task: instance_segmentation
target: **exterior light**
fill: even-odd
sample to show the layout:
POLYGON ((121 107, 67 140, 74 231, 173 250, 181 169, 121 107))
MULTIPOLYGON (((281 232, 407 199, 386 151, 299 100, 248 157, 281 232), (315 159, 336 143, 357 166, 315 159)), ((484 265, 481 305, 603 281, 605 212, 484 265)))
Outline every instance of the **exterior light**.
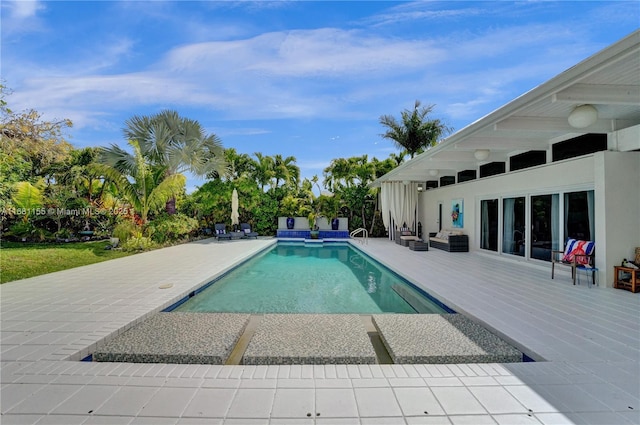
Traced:
POLYGON ((598 111, 594 106, 589 104, 585 104, 576 107, 571 113, 568 118, 568 121, 571 126, 575 128, 584 128, 589 126, 593 124, 597 121, 598 117, 598 111))
POLYGON ((422 192, 424 189, 423 184, 421 183, 419 183, 417 187, 418 192, 422 192))
POLYGON ((412 182, 408 180, 404 180, 403 183, 406 187, 407 186, 412 182))
POLYGON ((438 173, 439 173, 437 169, 430 169, 429 171, 429 175, 434 177, 438 175, 438 173))
POLYGON ((490 151, 487 149, 477 149, 476 151, 475 149, 474 156, 475 158, 480 161, 485 160, 489 157, 490 151))

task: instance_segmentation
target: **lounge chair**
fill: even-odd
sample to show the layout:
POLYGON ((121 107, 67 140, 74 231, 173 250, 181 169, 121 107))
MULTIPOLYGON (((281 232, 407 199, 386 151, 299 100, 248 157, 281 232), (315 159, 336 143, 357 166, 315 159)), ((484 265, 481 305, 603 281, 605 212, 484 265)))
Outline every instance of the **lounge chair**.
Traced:
POLYGON ((247 223, 241 223, 240 226, 242 232, 244 232, 244 237, 246 238, 250 238, 252 237, 257 239, 258 235, 258 233, 253 231, 251 231, 251 226, 247 223))
POLYGON ((226 227, 224 223, 219 223, 215 224, 215 235, 218 240, 231 240, 232 236, 231 234, 226 231, 226 227))

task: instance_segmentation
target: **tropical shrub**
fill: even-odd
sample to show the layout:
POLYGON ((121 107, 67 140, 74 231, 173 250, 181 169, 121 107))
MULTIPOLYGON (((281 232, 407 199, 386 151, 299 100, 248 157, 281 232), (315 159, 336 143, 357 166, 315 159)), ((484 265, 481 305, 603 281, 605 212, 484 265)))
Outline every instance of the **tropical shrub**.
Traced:
POLYGON ((178 241, 196 233, 199 227, 198 220, 192 218, 180 213, 174 215, 162 214, 151 221, 148 225, 149 233, 153 241, 162 244, 168 242, 178 241))
POLYGON ((122 244, 132 237, 141 232, 139 228, 133 221, 125 220, 118 223, 114 228, 113 232, 113 236, 119 239, 122 244))
POLYGON ((127 239, 122 245, 122 250, 127 252, 136 251, 143 251, 152 249, 158 246, 151 238, 143 236, 140 233, 127 239))

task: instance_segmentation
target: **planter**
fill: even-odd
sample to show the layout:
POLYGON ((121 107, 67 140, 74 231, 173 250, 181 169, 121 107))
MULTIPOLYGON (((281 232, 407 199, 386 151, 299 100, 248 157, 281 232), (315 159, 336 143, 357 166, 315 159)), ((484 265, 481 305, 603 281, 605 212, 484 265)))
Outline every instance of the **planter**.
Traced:
POLYGON ((287 229, 291 230, 292 229, 294 228, 295 220, 293 217, 288 217, 286 220, 287 229))
POLYGON ((318 239, 319 237, 319 230, 311 230, 310 233, 310 238, 313 239, 318 239))
POLYGON ((332 230, 338 230, 339 226, 339 219, 337 218, 335 218, 331 220, 331 226, 332 230))

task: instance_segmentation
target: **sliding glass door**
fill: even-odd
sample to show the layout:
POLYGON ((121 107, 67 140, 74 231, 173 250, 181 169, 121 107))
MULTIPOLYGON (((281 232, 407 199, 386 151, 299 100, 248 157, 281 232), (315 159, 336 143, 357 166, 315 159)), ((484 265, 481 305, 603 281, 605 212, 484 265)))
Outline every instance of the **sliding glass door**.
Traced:
POLYGON ((543 195, 531 196, 531 224, 530 249, 530 258, 548 261, 551 261, 551 250, 558 250, 559 230, 559 194, 553 194, 551 195, 543 195))
POLYGON ((481 201, 481 241, 480 248, 488 250, 498 252, 498 205, 498 199, 492 199, 490 200, 485 200, 481 201))
POLYGON ((505 253, 520 256, 525 256, 525 197, 518 197, 514 198, 503 198, 503 227, 502 252, 505 253))

